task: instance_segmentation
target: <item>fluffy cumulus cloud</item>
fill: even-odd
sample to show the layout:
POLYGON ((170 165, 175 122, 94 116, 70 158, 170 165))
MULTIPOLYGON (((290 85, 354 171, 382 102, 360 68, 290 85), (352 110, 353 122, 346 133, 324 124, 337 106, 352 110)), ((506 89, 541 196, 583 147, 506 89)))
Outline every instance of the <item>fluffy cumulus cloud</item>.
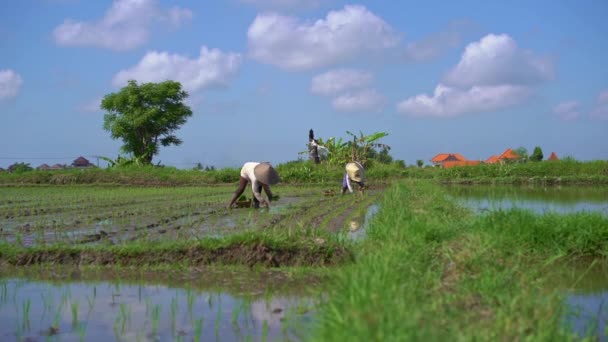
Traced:
POLYGON ((333 99, 332 105, 335 110, 343 112, 377 112, 381 110, 385 103, 385 97, 373 89, 362 89, 341 95, 333 99))
POLYGON ((174 27, 178 26, 192 18, 192 12, 187 8, 174 7, 167 9, 161 8, 156 0, 115 0, 112 5, 101 19, 91 22, 68 19, 54 29, 53 36, 56 44, 67 46, 89 46, 105 48, 121 51, 135 48, 141 46, 148 40, 153 23, 159 23, 174 27))
POLYGON ((321 4, 321 0, 241 0, 241 2, 246 4, 253 5, 259 8, 264 9, 287 10, 292 10, 313 8, 317 7, 321 4))
POLYGON ((608 120, 608 89, 603 89, 598 96, 596 104, 590 115, 593 118, 603 120, 608 120))
POLYGON ((23 81, 20 75, 14 71, 10 69, 0 69, 0 101, 14 97, 17 95, 23 82, 23 81))
POLYGON ((276 13, 267 13, 259 14, 250 26, 247 33, 249 53, 251 57, 261 62, 271 64, 287 70, 305 70, 332 65, 395 47, 399 42, 399 37, 393 28, 382 19, 362 6, 352 5, 337 11, 330 11, 325 18, 310 22, 301 21, 295 17, 281 15, 276 13))
POLYGON ((348 69, 337 69, 313 77, 311 84, 311 92, 314 94, 326 96, 336 95, 343 92, 355 89, 359 89, 368 86, 371 82, 373 78, 372 73, 348 69))
POLYGON ((452 86, 466 87, 477 86, 493 86, 506 84, 533 85, 552 79, 554 75, 553 64, 550 59, 536 55, 530 51, 518 48, 514 40, 506 34, 496 35, 490 33, 477 42, 470 43, 466 48, 457 66, 448 73, 444 79, 443 83, 452 86))
POLYGON ((225 53, 217 49, 210 49, 202 46, 198 58, 192 59, 182 55, 153 51, 147 53, 136 66, 119 72, 113 78, 113 85, 119 87, 125 86, 128 80, 136 80, 141 83, 146 82, 161 82, 169 79, 179 81, 187 91, 192 92, 212 87, 228 85, 233 78, 239 71, 243 56, 237 53, 225 53))
POLYGON ((469 89, 461 89, 448 87, 440 83, 435 89, 434 94, 430 96, 423 94, 407 99, 399 103, 397 107, 398 111, 404 113, 409 113, 415 116, 448 117, 452 117, 471 112, 493 111, 507 108, 516 104, 530 96, 531 92, 529 88, 521 86, 506 85, 490 86, 475 86, 469 89))
POLYGON ((443 80, 435 89, 433 95, 422 94, 409 98, 398 103, 397 108, 399 112, 416 116, 451 117, 469 113, 490 112, 508 108, 519 104, 528 99, 538 85, 550 80, 554 77, 553 63, 547 58, 537 56, 533 52, 518 48, 513 39, 509 36, 504 34, 500 35, 489 34, 477 42, 470 43, 465 49, 458 64, 446 74, 443 80))
POLYGON ((568 101, 557 104, 554 109, 553 112, 559 116, 563 120, 569 121, 570 120, 575 120, 581 116, 580 108, 580 104, 576 101, 568 101))

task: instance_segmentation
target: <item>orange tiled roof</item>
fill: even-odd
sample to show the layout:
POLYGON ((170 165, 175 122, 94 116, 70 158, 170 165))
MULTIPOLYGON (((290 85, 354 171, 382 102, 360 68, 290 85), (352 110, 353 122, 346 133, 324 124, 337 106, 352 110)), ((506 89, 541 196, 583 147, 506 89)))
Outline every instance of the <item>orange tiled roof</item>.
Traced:
POLYGON ((453 161, 466 161, 467 159, 462 155, 458 153, 440 153, 431 159, 431 162, 436 163, 440 162, 453 161))
POLYGON ((556 152, 552 152, 549 158, 547 159, 550 160, 559 160, 559 159, 555 153, 556 152))
POLYGON ((498 159, 518 159, 521 157, 516 153, 510 148, 509 148, 499 156, 498 155, 498 159))
POLYGON ((440 153, 436 155, 436 156, 431 159, 431 162, 438 162, 442 161, 448 157, 450 155, 446 153, 440 153))
POLYGON ((470 160, 466 160, 462 161, 448 161, 444 162, 443 167, 445 168, 449 168, 457 166, 469 166, 476 165, 480 163, 480 161, 470 160))
POLYGON ((485 163, 490 164, 497 163, 499 159, 498 158, 496 155, 492 155, 492 156, 488 158, 485 162, 485 163))

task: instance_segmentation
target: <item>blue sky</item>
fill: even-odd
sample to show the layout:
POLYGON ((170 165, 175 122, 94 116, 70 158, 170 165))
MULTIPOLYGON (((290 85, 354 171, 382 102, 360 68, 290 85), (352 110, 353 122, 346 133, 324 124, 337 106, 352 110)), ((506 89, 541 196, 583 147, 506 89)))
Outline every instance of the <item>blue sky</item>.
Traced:
POLYGON ((563 1, 421 1, 259 0, 187 1, 136 0, 93 1, 75 0, 21 0, 0 3, 0 168, 19 161, 34 165, 72 162, 79 155, 117 157, 121 144, 102 129, 104 113, 98 108, 102 96, 119 90, 130 78, 141 82, 180 81, 190 95, 188 102, 195 113, 176 134, 184 141, 181 146, 163 148, 153 161, 188 169, 196 164, 236 167, 247 161, 270 161, 276 164, 298 158, 306 143, 310 127, 319 138, 347 137, 346 131, 370 133, 382 131, 390 134, 383 141, 392 147, 391 155, 413 165, 419 158, 427 162, 439 152, 459 152, 469 159, 484 160, 509 148, 541 146, 546 158, 553 150, 560 157, 571 156, 579 160, 608 159, 608 11, 608 2, 601 0, 563 1))

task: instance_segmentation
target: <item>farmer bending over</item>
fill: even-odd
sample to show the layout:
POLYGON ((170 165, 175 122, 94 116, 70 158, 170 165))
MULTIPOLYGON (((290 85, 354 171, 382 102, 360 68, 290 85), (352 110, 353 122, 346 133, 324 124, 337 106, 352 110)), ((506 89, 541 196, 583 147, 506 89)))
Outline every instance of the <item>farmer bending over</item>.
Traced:
POLYGON ((347 189, 351 193, 353 192, 352 183, 356 183, 359 187, 359 193, 363 195, 365 188, 364 182, 365 180, 365 172, 363 166, 358 162, 351 162, 346 164, 346 171, 343 178, 342 187, 342 195, 344 195, 347 189))
POLYGON ((232 207, 239 197, 243 193, 248 182, 251 182, 254 198, 254 207, 259 208, 261 203, 266 206, 269 207, 272 200, 272 194, 269 186, 276 184, 280 181, 280 177, 274 168, 267 162, 260 163, 256 162, 248 162, 243 165, 240 174, 239 185, 228 206, 229 208, 232 207), (262 195, 261 193, 262 187, 268 198, 267 201, 262 195))

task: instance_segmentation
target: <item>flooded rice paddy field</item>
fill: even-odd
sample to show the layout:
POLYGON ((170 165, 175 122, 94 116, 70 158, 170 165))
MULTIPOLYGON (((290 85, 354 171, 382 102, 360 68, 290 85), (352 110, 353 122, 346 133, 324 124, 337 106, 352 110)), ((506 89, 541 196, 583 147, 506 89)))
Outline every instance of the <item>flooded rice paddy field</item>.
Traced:
POLYGON ((597 212, 608 215, 608 186, 553 186, 549 187, 537 186, 475 185, 453 185, 444 187, 448 194, 465 205, 481 213, 494 210, 507 210, 513 208, 527 209, 540 214, 553 212, 558 213, 597 212))
POLYGON ((176 341, 227 340, 251 341, 268 340, 300 340, 313 321, 312 316, 316 305, 321 299, 318 291, 311 291, 317 280, 313 278, 295 280, 286 278, 284 274, 267 271, 230 273, 227 269, 217 273, 210 269, 204 269, 196 276, 173 272, 169 278, 156 275, 135 277, 123 274, 114 274, 110 271, 87 275, 73 270, 67 273, 55 270, 52 278, 20 274, 20 278, 12 277, 0 278, 0 341, 176 341))
MULTIPOLYGON (((323 292, 319 278, 292 276, 289 270, 278 271, 240 268, 200 266, 174 270, 157 271, 149 270, 149 274, 133 278, 133 273, 146 272, 127 268, 104 268, 100 276, 85 276, 82 272, 96 273, 75 267, 56 265, 23 267, 8 266, 0 270, 0 341, 97 341, 120 340, 132 341, 265 340, 299 340, 311 323, 314 310, 323 292)), ((223 236, 249 230, 303 228, 342 232, 357 239, 365 235, 361 232, 378 209, 377 203, 383 188, 371 189, 364 196, 339 194, 339 186, 301 186, 277 186, 272 189, 279 198, 267 209, 240 208, 226 209, 227 204, 235 190, 234 186, 154 188, 94 186, 38 187, 6 187, 0 194, 0 241, 20 244, 26 247, 59 243, 71 245, 120 244, 135 241, 180 240, 223 236)), ((248 188, 245 195, 251 199, 251 192, 248 188)))
MULTIPOLYGON (((381 189, 371 190, 364 196, 339 196, 339 188, 334 189, 330 186, 280 186, 273 189, 280 198, 273 202, 270 209, 225 208, 235 190, 233 186, 176 187, 152 188, 93 186, 4 188, 0 195, 0 241, 18 243, 27 246, 59 242, 72 244, 117 243, 139 240, 172 239, 188 239, 219 236, 250 229, 293 227, 319 228, 335 232, 362 225, 367 210, 379 197, 381 189)), ((252 195, 249 189, 245 193, 250 199, 252 195)))

